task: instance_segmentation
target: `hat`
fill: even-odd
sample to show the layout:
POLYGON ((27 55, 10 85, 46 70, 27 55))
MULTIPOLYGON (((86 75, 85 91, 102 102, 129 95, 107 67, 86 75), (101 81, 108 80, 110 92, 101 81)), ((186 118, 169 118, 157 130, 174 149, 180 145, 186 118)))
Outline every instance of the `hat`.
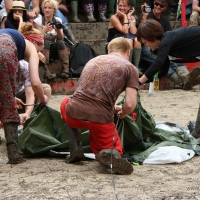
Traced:
POLYGON ((13 1, 12 6, 13 7, 9 10, 26 10, 25 5, 23 1, 13 1))

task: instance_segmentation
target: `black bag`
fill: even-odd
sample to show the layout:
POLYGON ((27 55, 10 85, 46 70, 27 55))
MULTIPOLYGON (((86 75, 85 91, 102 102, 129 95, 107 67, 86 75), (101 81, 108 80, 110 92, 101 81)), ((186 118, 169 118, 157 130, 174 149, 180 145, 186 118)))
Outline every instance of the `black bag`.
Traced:
POLYGON ((72 46, 71 50, 70 48, 69 63, 69 72, 71 77, 80 77, 80 76, 85 65, 89 60, 97 56, 96 55, 95 51, 91 48, 91 46, 86 44, 80 43, 75 44, 77 45, 72 46))

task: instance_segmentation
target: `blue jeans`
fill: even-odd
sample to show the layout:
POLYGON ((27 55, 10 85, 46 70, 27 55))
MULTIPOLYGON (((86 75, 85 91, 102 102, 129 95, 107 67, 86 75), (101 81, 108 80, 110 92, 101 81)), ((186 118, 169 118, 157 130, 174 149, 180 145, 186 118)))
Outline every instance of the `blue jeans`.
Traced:
POLYGON ((67 24, 68 22, 66 18, 62 13, 60 10, 57 10, 54 14, 55 17, 58 17, 62 19, 62 24, 67 24))
MULTIPOLYGON (((141 54, 141 58, 139 66, 139 70, 144 73, 146 72, 146 71, 150 66, 156 59, 156 57, 157 55, 153 53, 150 49, 150 47, 146 47, 142 46, 141 54)), ((170 78, 171 78, 171 77, 176 71, 178 67, 183 66, 183 64, 181 63, 177 63, 170 61, 170 65, 169 70, 167 74, 167 77, 170 78)))

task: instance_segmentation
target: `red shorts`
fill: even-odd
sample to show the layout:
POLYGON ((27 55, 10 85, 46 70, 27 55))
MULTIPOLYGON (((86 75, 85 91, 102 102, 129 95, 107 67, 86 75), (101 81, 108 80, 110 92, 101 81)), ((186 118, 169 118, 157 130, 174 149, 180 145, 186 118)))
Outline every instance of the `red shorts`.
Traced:
POLYGON ((120 155, 122 155, 123 154, 121 142, 119 137, 118 132, 115 127, 115 125, 113 122, 108 124, 96 123, 98 122, 83 121, 78 119, 72 118, 67 116, 66 109, 66 105, 70 99, 71 98, 67 98, 62 101, 60 109, 61 110, 61 114, 66 123, 72 128, 81 129, 81 128, 85 128, 89 130, 90 132, 90 146, 94 154, 96 154, 103 149, 111 149, 112 147, 112 142, 113 144, 113 148, 119 151, 120 155), (114 143, 113 141, 114 139, 114 143))

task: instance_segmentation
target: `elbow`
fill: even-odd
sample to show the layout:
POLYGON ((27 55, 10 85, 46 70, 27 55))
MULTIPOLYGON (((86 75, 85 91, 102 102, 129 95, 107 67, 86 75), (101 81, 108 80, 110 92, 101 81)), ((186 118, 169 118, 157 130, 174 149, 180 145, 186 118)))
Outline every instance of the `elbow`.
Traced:
POLYGON ((39 86, 39 81, 32 81, 31 84, 33 89, 36 88, 40 87, 39 86))
POLYGON ((136 106, 136 102, 131 103, 127 104, 126 109, 127 107, 127 111, 129 114, 132 113, 136 106))

